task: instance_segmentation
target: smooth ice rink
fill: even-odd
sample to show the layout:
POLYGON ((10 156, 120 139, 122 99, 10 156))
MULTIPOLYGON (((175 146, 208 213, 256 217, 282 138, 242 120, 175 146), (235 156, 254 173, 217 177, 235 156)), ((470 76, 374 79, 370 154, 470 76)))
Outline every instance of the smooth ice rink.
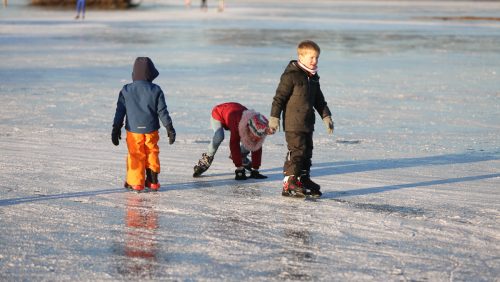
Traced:
POLYGON ((217 13, 217 1, 209 0, 209 11, 201 12, 195 0, 189 10, 181 0, 144 0, 139 8, 125 11, 87 10, 85 21, 74 21, 75 9, 31 7, 26 0, 11 0, 0 12, 0 281, 93 281, 112 280, 215 281, 499 281, 500 270, 500 20, 480 19, 500 16, 500 1, 333 1, 225 0, 226 11, 217 13), (269 137, 264 145, 262 173, 270 177, 265 180, 234 181, 234 167, 228 156, 228 133, 210 169, 200 178, 192 178, 192 168, 207 146, 211 133, 209 118, 212 106, 233 100, 268 115, 279 78, 289 60, 296 59, 295 46, 301 39, 314 39, 322 49, 319 64, 320 83, 335 120, 335 135, 327 135, 322 123, 316 123, 312 178, 321 185, 324 196, 316 201, 281 197, 282 165, 287 151, 283 131, 269 137), (160 192, 138 194, 124 190, 126 142, 115 148, 109 139, 119 89, 131 80, 132 65, 136 56, 151 56, 161 74, 155 81, 163 88, 177 134, 177 142, 169 147, 165 129, 160 129, 161 188, 160 192))

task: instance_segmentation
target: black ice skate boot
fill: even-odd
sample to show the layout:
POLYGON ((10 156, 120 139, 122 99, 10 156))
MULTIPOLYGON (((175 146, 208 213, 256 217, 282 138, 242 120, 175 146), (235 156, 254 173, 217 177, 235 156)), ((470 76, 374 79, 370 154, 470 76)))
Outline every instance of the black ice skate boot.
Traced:
POLYGON ((282 196, 293 197, 301 198, 305 197, 305 192, 301 182, 293 175, 284 178, 283 185, 282 196))
POLYGON ((160 183, 158 181, 158 173, 151 170, 150 168, 146 169, 146 177, 145 186, 149 188, 153 191, 158 191, 160 187, 160 183))
POLYGON ((320 185, 314 182, 310 179, 310 177, 309 173, 308 173, 301 175, 300 180, 300 181, 306 191, 306 194, 312 197, 316 197, 318 198, 322 196, 322 192, 320 190, 320 185))
POLYGON ((203 153, 201 158, 198 162, 198 164, 194 166, 194 170, 193 177, 198 177, 207 170, 210 166, 214 158, 213 156, 208 156, 208 154, 207 153, 203 153))

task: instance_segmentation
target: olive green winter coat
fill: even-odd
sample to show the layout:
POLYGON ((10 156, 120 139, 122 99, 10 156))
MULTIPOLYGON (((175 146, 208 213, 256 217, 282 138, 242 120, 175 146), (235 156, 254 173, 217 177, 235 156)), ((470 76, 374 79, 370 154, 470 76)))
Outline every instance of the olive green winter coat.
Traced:
POLYGON ((307 72, 302 69, 297 65, 297 61, 293 60, 288 65, 282 75, 274 97, 270 116, 282 119, 281 114, 283 115, 283 131, 289 131, 310 132, 314 131, 315 117, 315 109, 322 118, 332 115, 328 107, 323 94, 320 88, 319 78, 318 74, 309 77, 307 72))

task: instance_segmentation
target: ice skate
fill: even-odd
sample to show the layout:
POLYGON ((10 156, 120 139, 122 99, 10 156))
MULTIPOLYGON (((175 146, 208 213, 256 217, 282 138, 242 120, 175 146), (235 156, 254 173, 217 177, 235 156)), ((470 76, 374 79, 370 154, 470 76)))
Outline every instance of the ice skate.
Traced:
POLYGON ((214 158, 213 156, 208 156, 207 153, 203 153, 202 156, 202 157, 198 162, 198 164, 194 166, 194 170, 193 177, 198 177, 207 170, 210 166, 214 158))
POLYGON ((300 181, 307 192, 305 193, 309 196, 313 197, 318 198, 322 196, 322 192, 320 190, 320 185, 316 183, 311 180, 309 175, 304 175, 300 177, 300 181))
POLYGON ((293 175, 284 178, 283 185, 282 196, 292 197, 303 198, 306 196, 301 182, 293 175))

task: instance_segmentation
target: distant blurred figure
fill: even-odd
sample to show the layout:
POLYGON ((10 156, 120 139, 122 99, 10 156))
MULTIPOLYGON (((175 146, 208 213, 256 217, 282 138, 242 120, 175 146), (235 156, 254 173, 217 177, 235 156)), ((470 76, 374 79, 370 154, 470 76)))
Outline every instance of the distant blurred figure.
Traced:
POLYGON ((191 0, 186 0, 184 1, 185 3, 186 8, 190 8, 191 6, 191 0))
POLYGON ((79 19, 81 12, 82 21, 85 17, 85 8, 86 4, 85 0, 77 0, 76 4, 76 8, 77 14, 76 13, 75 19, 79 19))
POLYGON ((3 6, 6 7, 7 7, 8 3, 8 0, 3 0, 3 6))
POLYGON ((203 11, 207 11, 208 10, 207 1, 208 0, 201 0, 201 8, 203 11))
POLYGON ((224 10, 224 0, 219 0, 219 5, 218 10, 219 12, 223 12, 224 10))

